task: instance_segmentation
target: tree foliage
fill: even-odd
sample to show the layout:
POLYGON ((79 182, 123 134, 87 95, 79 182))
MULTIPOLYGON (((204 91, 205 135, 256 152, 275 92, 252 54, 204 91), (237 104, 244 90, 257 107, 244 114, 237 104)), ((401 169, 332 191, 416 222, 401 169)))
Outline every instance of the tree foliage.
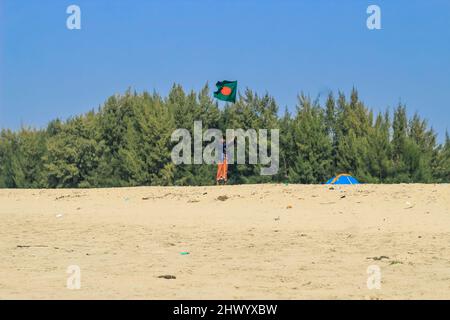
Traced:
POLYGON ((261 176, 259 164, 229 165, 230 183, 262 183, 267 182, 322 183, 336 173, 349 172, 363 182, 374 183, 450 182, 450 139, 447 133, 443 144, 439 146, 435 133, 417 113, 408 119, 406 107, 401 104, 391 113, 387 111, 376 114, 360 100, 356 89, 352 90, 349 99, 340 91, 336 97, 330 93, 323 106, 301 93, 296 109, 290 114, 287 109, 279 116, 277 103, 269 94, 259 95, 247 88, 234 104, 226 104, 222 109, 212 98, 207 84, 199 93, 185 92, 180 85, 174 85, 166 98, 146 92, 139 94, 128 89, 123 95, 113 95, 97 110, 62 121, 58 119, 51 121, 45 129, 40 130, 24 128, 16 132, 4 129, 0 133, 0 188, 71 188, 153 185, 214 185, 215 166, 206 164, 174 165, 171 160, 171 150, 175 143, 171 141, 171 134, 177 128, 185 128, 193 135, 194 121, 202 120, 203 129, 216 128, 225 133, 226 129, 280 129, 280 165, 278 174, 271 176, 261 176))

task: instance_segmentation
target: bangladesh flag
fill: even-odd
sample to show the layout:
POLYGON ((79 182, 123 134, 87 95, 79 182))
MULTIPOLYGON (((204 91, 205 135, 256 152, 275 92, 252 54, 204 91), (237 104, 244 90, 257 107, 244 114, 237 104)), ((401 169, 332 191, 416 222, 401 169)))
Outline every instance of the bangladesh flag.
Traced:
POLYGON ((214 97, 220 100, 231 102, 235 103, 236 97, 237 85, 237 81, 228 81, 224 80, 226 81, 220 81, 216 83, 216 85, 218 90, 214 93, 214 97))

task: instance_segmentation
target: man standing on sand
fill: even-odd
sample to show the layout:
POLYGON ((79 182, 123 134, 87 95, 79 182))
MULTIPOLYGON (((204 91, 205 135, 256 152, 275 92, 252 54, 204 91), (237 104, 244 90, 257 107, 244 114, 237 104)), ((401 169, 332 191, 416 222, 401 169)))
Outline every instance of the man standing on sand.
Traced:
POLYGON ((221 152, 220 161, 218 164, 218 167, 216 177, 216 181, 217 185, 222 182, 222 183, 226 184, 227 182, 227 147, 225 139, 221 139, 222 148, 221 152))

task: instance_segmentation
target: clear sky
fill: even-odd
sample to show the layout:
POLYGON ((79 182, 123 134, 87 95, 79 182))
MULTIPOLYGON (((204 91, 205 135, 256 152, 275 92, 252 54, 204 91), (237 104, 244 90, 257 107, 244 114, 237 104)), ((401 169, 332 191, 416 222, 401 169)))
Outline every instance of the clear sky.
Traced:
POLYGON ((65 118, 96 108, 114 93, 122 93, 129 87, 166 94, 174 82, 182 84, 184 88, 199 90, 207 81, 213 87, 217 80, 238 80, 241 89, 248 87, 260 93, 267 91, 277 99, 281 112, 286 105, 292 111, 302 90, 314 97, 327 94, 328 90, 349 92, 353 86, 358 88, 362 100, 376 111, 394 107, 401 101, 406 104, 410 113, 418 112, 434 127, 442 141, 450 119, 450 0, 307 0, 286 1, 280 0, 120 0, 0 0, 0 128, 18 129, 22 125, 41 127, 56 117, 65 118), (371 3, 381 7, 382 30, 369 30, 366 26, 367 8, 371 3), (81 9, 81 30, 68 30, 66 26, 66 7, 76 3, 81 9))

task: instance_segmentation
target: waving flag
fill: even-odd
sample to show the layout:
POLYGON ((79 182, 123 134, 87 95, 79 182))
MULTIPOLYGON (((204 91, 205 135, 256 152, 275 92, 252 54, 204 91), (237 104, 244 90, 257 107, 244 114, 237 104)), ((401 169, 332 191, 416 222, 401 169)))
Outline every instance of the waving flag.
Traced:
POLYGON ((231 102, 235 103, 236 97, 237 85, 237 81, 231 81, 223 80, 225 81, 220 81, 216 83, 217 88, 218 90, 214 93, 214 97, 220 100, 231 102))

